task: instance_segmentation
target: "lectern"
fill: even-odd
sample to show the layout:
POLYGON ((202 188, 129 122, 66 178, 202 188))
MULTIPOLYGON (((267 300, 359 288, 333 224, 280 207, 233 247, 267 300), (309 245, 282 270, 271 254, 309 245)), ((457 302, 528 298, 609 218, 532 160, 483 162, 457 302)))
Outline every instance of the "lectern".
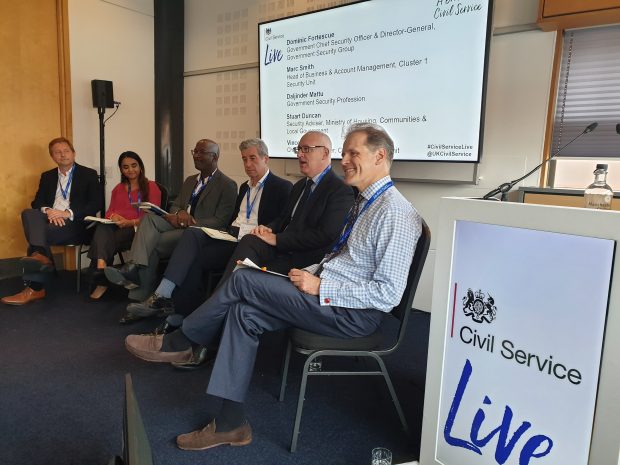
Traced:
POLYGON ((420 465, 545 465, 618 465, 620 449, 620 260, 617 244, 620 240, 620 212, 451 198, 441 199, 437 233, 435 270, 420 465))

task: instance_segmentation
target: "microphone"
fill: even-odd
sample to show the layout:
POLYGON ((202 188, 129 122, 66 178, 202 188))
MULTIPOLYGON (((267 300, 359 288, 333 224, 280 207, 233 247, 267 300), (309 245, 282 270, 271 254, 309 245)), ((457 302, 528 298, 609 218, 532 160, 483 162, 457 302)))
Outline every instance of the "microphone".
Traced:
MULTIPOLYGON (((494 196, 501 193, 501 201, 505 201, 507 198, 507 193, 518 183, 540 169, 543 165, 547 163, 563 150, 585 134, 589 133, 595 130, 598 125, 598 122, 594 122, 589 125, 580 133, 566 144, 560 148, 547 159, 542 162, 523 176, 517 179, 502 184, 486 194, 481 198, 484 200, 488 200, 492 198, 496 200, 494 196)), ((620 134, 620 122, 616 127, 616 131, 620 134)))

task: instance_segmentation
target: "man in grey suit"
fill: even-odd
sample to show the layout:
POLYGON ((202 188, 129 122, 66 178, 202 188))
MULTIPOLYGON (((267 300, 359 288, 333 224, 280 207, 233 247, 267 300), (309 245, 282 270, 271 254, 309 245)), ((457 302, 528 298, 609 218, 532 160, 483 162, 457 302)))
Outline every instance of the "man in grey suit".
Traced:
POLYGON ((105 271, 106 277, 112 282, 130 289, 129 297, 134 300, 144 300, 153 292, 157 277, 157 267, 160 259, 170 257, 185 228, 195 225, 219 229, 225 228, 234 212, 237 193, 237 184, 218 169, 219 145, 210 139, 202 139, 197 142, 192 152, 195 168, 201 172, 198 176, 189 176, 184 182, 179 195, 173 203, 169 213, 164 216, 148 215, 141 222, 136 232, 130 251, 128 262, 122 268, 107 267, 105 271))

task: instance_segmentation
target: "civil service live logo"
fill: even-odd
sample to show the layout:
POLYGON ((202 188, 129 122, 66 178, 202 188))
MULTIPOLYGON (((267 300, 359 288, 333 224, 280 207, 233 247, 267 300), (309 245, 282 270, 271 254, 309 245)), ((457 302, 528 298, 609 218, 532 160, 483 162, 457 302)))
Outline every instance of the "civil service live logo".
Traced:
POLYGON ((494 299, 490 294, 486 294, 480 289, 474 293, 470 287, 465 295, 462 299, 464 314, 472 319, 475 323, 490 323, 496 318, 497 310, 494 299))

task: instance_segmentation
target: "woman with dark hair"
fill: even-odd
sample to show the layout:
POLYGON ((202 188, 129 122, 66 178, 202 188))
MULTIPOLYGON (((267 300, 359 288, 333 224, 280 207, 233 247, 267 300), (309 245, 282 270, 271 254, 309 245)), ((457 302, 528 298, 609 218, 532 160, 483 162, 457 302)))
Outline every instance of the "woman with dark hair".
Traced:
POLYGON ((90 298, 97 300, 107 291, 107 281, 103 274, 103 268, 113 263, 115 253, 130 248, 137 227, 142 217, 145 213, 131 203, 146 202, 146 201, 161 206, 161 193, 156 183, 147 179, 144 173, 145 169, 143 162, 139 155, 131 151, 126 151, 119 156, 118 163, 121 174, 121 182, 112 190, 110 204, 104 218, 112 220, 115 224, 98 224, 91 243, 88 255, 91 261, 91 270, 93 271, 90 298))

